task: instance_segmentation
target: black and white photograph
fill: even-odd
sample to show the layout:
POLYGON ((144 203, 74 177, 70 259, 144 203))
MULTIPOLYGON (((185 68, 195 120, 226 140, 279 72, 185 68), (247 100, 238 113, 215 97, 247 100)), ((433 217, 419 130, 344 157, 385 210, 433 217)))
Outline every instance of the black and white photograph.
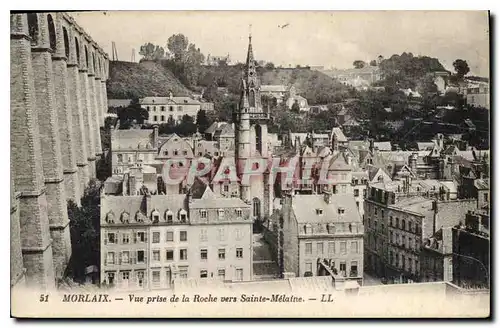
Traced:
POLYGON ((486 11, 10 11, 10 265, 11 317, 22 318, 486 318, 491 317, 490 184, 491 156, 490 103, 490 13, 486 11))

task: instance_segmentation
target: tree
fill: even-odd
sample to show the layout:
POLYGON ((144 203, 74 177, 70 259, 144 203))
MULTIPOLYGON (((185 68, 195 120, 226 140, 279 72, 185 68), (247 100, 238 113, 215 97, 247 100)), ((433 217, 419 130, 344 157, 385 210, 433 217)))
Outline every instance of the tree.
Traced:
POLYGON ((300 109, 300 107, 297 100, 296 99, 292 105, 291 110, 291 111, 297 113, 299 113, 300 109))
POLYGON ((456 72, 457 77, 460 79, 462 79, 466 74, 470 72, 470 69, 467 62, 466 61, 461 59, 458 59, 453 62, 453 66, 456 72))
POLYGON ((140 48, 139 54, 142 55, 144 60, 157 60, 162 58, 165 56, 165 52, 164 48, 157 45, 155 47, 155 45, 151 43, 147 43, 143 45, 140 48))
POLYGON ((186 51, 187 47, 188 49, 189 42, 188 38, 182 34, 175 34, 168 38, 167 47, 172 54, 173 54, 175 62, 176 61, 183 61, 186 51))
POLYGON ((275 65, 271 62, 269 62, 265 64, 265 68, 269 70, 271 70, 275 68, 275 65))
POLYGON ((365 67, 366 63, 364 61, 360 60, 356 60, 353 62, 353 66, 357 69, 360 69, 364 67, 365 67))
POLYGON ((196 131, 197 127, 194 121, 193 117, 190 116, 186 114, 182 118, 181 122, 175 128, 176 133, 181 136, 189 136, 193 135, 196 131))
POLYGON ((370 62, 370 66, 377 66, 377 61, 375 60, 371 60, 370 62))
POLYGON ((206 114, 205 110, 201 110, 197 112, 196 125, 200 133, 204 133, 205 130, 209 127, 210 123, 206 114))
POLYGON ((95 265, 99 266, 100 258, 99 247, 100 249, 100 190, 101 184, 98 180, 92 179, 85 191, 81 201, 81 207, 78 207, 74 202, 70 200, 67 206, 72 247, 72 256, 68 267, 68 271, 75 281, 85 281, 85 268, 91 265, 95 265))

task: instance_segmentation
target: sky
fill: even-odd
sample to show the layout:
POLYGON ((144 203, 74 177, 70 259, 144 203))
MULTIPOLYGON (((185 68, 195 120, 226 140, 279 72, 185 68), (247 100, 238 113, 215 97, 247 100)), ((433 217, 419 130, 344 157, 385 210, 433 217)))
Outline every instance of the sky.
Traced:
POLYGON ((229 53, 232 61, 244 62, 248 43, 248 36, 251 30, 254 53, 257 60, 271 61, 277 66, 299 65, 322 66, 326 68, 351 68, 354 60, 370 61, 381 55, 386 58, 404 52, 435 57, 449 70, 453 71, 452 62, 458 58, 467 60, 472 74, 488 77, 489 73, 489 31, 487 11, 301 11, 239 11, 107 11, 109 12, 71 12, 76 20, 111 57, 111 43, 115 42, 119 60, 130 61, 134 48, 136 61, 141 57, 138 53, 141 45, 148 42, 166 47, 168 38, 173 34, 182 33, 206 55, 222 56, 229 53), (285 28, 279 27, 288 24, 285 28))

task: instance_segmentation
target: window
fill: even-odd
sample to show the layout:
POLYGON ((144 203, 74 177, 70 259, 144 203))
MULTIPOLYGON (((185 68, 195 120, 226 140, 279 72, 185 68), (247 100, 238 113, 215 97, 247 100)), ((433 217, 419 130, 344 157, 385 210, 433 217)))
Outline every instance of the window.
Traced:
POLYGON ((167 223, 173 223, 173 214, 169 211, 167 214, 167 223))
POLYGON ((346 185, 342 185, 341 187, 341 191, 344 195, 346 192, 346 185))
POLYGON ((306 243, 305 246, 305 251, 306 255, 311 255, 312 253, 312 243, 306 243))
POLYGON ((358 242, 356 241, 352 241, 351 244, 351 253, 357 254, 359 251, 358 246, 358 242))
POLYGON ((106 263, 109 264, 115 264, 115 253, 113 252, 108 252, 107 254, 106 263))
POLYGON ((356 201, 356 205, 359 210, 359 201, 356 201))
POLYGON ((221 249, 219 249, 218 252, 218 256, 219 260, 224 260, 225 258, 225 249, 223 248, 221 249))
POLYGON ((140 263, 144 263, 145 261, 145 254, 143 250, 139 250, 138 252, 137 250, 137 262, 140 263))
POLYGON ((318 242, 317 245, 317 254, 319 255, 323 255, 323 242, 318 242))
POLYGON ((167 156, 168 156, 168 152, 169 153, 167 149, 165 152, 164 150, 164 155, 167 156))
POLYGON ((201 260, 207 260, 208 256, 208 250, 206 249, 201 249, 200 252, 200 256, 201 260))
POLYGON ((236 278, 235 276, 236 279, 234 280, 241 281, 243 280, 243 269, 239 268, 240 269, 236 269, 236 276, 235 274, 236 278))
POLYGON ((406 224, 404 223, 406 223, 404 219, 403 219, 401 223, 402 224, 402 228, 401 226, 402 230, 404 230, 406 229, 406 224))
POLYGON ((137 238, 138 242, 145 242, 146 238, 145 237, 145 232, 138 232, 137 234, 137 238))
POLYGON ((169 106, 169 111, 173 111, 173 106, 169 106))
POLYGON ((346 275, 346 263, 345 261, 341 261, 340 264, 340 274, 345 277, 346 275))
POLYGON ((207 278, 208 276, 208 271, 206 270, 200 270, 200 278, 207 278))
POLYGON ((117 161, 118 163, 122 163, 123 161, 123 155, 122 154, 118 154, 117 157, 117 161))
POLYGON ((170 249, 167 249, 166 252, 166 261, 174 261, 174 251, 170 249))
POLYGON ((138 271, 136 272, 137 278, 137 283, 138 287, 141 287, 141 289, 144 285, 144 271, 138 271))
POLYGON ((114 284, 115 274, 114 272, 108 272, 107 275, 107 282, 109 285, 113 285, 114 284))
POLYGON ((351 261, 350 276, 353 277, 357 277, 358 275, 358 262, 356 261, 351 261))
POLYGON ((200 217, 203 218, 207 218, 207 211, 205 210, 200 210, 200 217))
POLYGON ((153 121, 158 121, 158 116, 156 115, 153 116, 153 121))
POLYGON ((240 209, 236 209, 236 216, 239 218, 243 217, 242 216, 242 210, 240 209))
POLYGON ((312 272, 312 264, 311 262, 307 262, 305 266, 305 271, 308 272, 312 272))
POLYGON ((153 261, 160 261, 160 251, 158 250, 153 250, 153 261))
POLYGON ((225 280, 225 269, 218 269, 218 276, 221 280, 225 280))
POLYGON ((344 214, 345 210, 344 208, 339 207, 338 210, 338 214, 344 214))
POLYGON ((357 197, 359 196, 359 189, 355 188, 354 191, 354 196, 357 197))
POLYGON ((225 212, 224 209, 219 209, 218 211, 218 215, 219 219, 223 219, 224 217, 225 212))
POLYGON ((187 219, 187 215, 184 210, 180 213, 180 219, 181 223, 185 223, 187 219))
POLYGON ((153 286, 155 287, 159 287, 160 283, 160 271, 158 270, 154 270, 156 271, 152 271, 152 278, 153 286))
POLYGON ((229 185, 225 184, 223 187, 224 192, 229 192, 229 185))
POLYGON ((391 230, 389 233, 389 240, 392 244, 393 240, 393 233, 391 230))
POLYGON ((167 242, 171 242, 174 241, 174 232, 172 231, 167 231, 166 236, 166 240, 167 242))
POLYGON ((109 244, 115 244, 116 242, 116 234, 114 233, 107 233, 107 239, 109 244))
POLYGON ((378 211, 377 207, 374 207, 374 214, 377 215, 378 211))
POLYGON ((224 241, 225 239, 225 229, 223 228, 219 228, 218 231, 218 240, 220 241, 224 241))
POLYGON ((328 242, 328 253, 331 255, 335 254, 335 242, 328 242))
POLYGON ((124 233, 123 235, 122 233, 122 243, 124 244, 128 244, 129 242, 129 235, 128 233, 124 233))
POLYGON ((363 189, 363 197, 366 198, 366 191, 367 193, 366 189, 363 189))
POLYGON ((384 210, 381 210, 381 218, 383 219, 385 217, 384 214, 384 210))
POLYGON ((179 277, 182 278, 187 278, 188 276, 188 267, 186 266, 180 266, 179 269, 179 277))
POLYGON ((187 249, 180 249, 179 253, 180 255, 180 260, 187 260, 187 249))
POLYGON ((236 248, 236 257, 239 258, 243 258, 243 248, 236 248))
POLYGON ((153 232, 152 237, 152 243, 160 243, 160 232, 153 232))
POLYGON ((341 241, 340 244, 340 252, 341 254, 345 254, 347 253, 346 248, 346 243, 345 241, 341 241))
POLYGON ((392 228, 393 224, 393 218, 394 217, 390 216, 389 223, 389 224, 392 228))
POLYGON ((129 263, 130 261, 129 251, 123 251, 121 256, 122 262, 123 263, 129 263))
POLYGON ((207 231, 206 229, 201 229, 200 234, 200 241, 205 242, 208 240, 208 236, 207 231))
POLYGON ((409 237, 408 240, 408 248, 412 249, 412 251, 414 247, 413 246, 413 239, 409 237))
POLYGON ((183 109, 183 107, 182 106, 178 106, 178 111, 182 111, 183 109))
POLYGON ((187 241, 187 231, 180 231, 180 241, 187 241))
POLYGON ((488 194, 486 193, 484 193, 484 202, 488 202, 488 194))
POLYGON ((176 148, 174 151, 174 155, 177 156, 178 155, 178 151, 176 148))
POLYGON ((316 209, 316 214, 318 215, 322 215, 323 213, 323 209, 316 209))
POLYGON ((399 218, 396 218, 396 228, 399 228, 399 218))

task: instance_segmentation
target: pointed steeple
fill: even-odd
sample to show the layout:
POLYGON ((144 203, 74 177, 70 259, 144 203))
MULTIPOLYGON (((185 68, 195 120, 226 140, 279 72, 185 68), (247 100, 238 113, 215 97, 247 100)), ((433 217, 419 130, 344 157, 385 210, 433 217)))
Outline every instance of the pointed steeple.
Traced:
POLYGON ((250 68, 251 65, 254 69, 255 67, 255 63, 252 46, 252 37, 250 32, 249 37, 249 43, 247 55, 247 59, 246 63, 247 65, 247 69, 251 69, 250 68))

